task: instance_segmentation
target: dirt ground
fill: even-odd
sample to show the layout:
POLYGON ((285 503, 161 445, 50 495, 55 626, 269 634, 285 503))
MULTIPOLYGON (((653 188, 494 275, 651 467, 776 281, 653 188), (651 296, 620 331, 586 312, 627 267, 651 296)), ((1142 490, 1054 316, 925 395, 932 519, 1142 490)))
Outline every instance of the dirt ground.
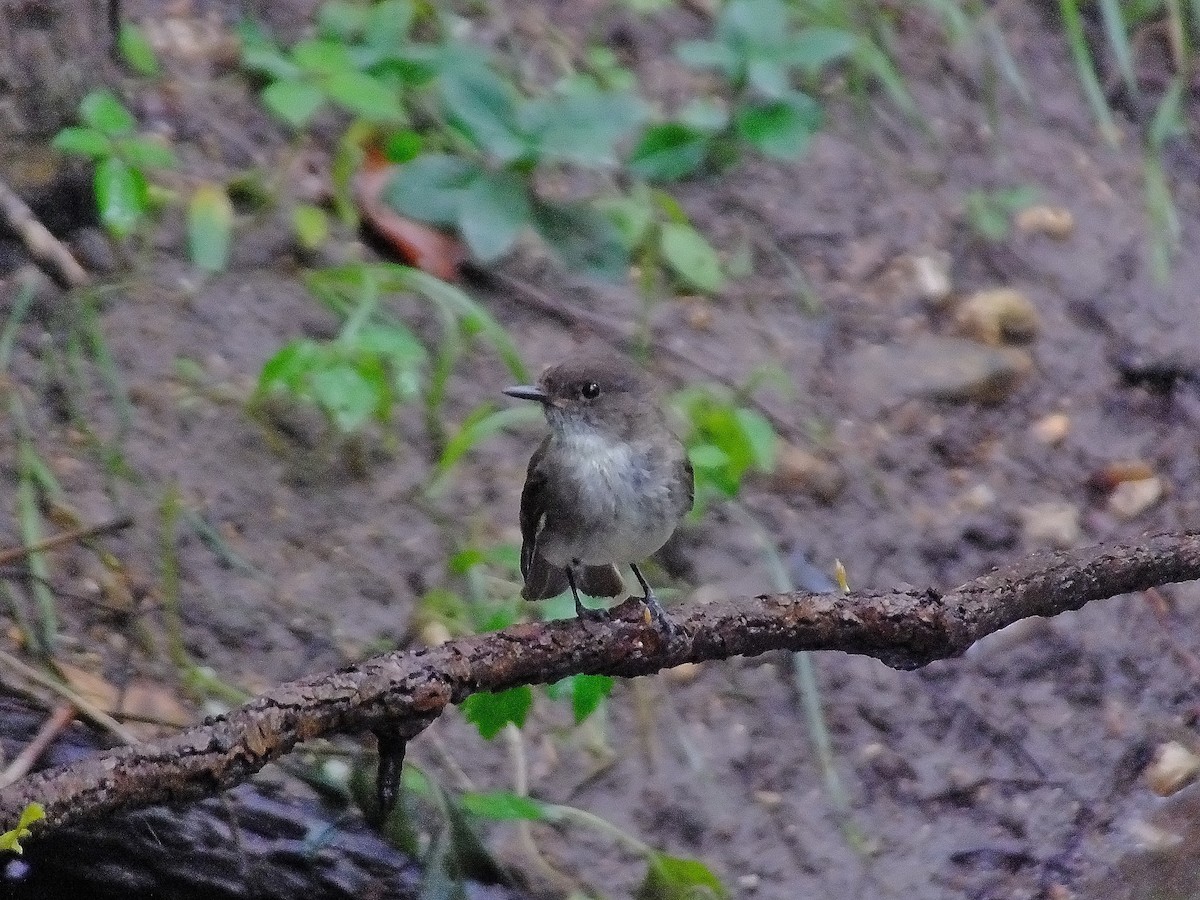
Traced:
MULTIPOLYGON (((882 99, 866 110, 832 99, 829 127, 797 164, 749 160, 720 177, 686 183, 677 193, 693 220, 726 253, 750 245, 755 269, 711 302, 684 297, 655 308, 654 336, 737 384, 766 361, 784 368, 796 392, 761 396, 790 428, 789 443, 833 466, 838 477, 815 484, 802 473, 754 482, 745 499, 788 557, 827 572, 841 558, 856 588, 928 585, 946 589, 1043 546, 1072 546, 1200 525, 1197 418, 1200 413, 1200 258, 1189 250, 1200 229, 1196 146, 1184 138, 1167 158, 1183 233, 1168 281, 1157 284, 1148 264, 1139 131, 1129 120, 1120 149, 1100 142, 1051 11, 1016 0, 992 8, 1033 96, 1029 107, 1003 85, 989 110, 977 49, 948 49, 917 13, 900 16, 900 60, 930 131, 909 124, 882 99), (961 341, 954 303, 931 305, 913 271, 945 258, 955 299, 1004 286, 1028 296, 1038 324, 1026 358, 961 341), (1036 186, 1039 204, 1068 210, 1075 225, 1064 238, 1020 227, 1001 243, 973 238, 962 211, 969 191, 1036 186), (1111 489, 1116 463, 1136 462, 1163 492, 1148 502, 1111 489)), ((601 720, 572 732, 563 707, 541 700, 523 737, 532 795, 590 810, 658 848, 708 861, 740 898, 1192 897, 1190 792, 1159 801, 1142 772, 1163 741, 1197 742, 1200 590, 1167 590, 1163 606, 1135 596, 1094 604, 1075 614, 1022 624, 982 642, 962 659, 901 673, 869 659, 830 654, 813 658, 856 841, 830 799, 797 698, 790 657, 740 659, 618 686, 601 720)), ((448 494, 431 505, 408 500, 429 475, 429 443, 415 409, 398 415, 399 450, 355 477, 274 447, 241 406, 267 356, 298 334, 328 336, 336 325, 307 294, 283 214, 240 223, 231 272, 204 282, 189 271, 176 225, 103 300, 100 322, 133 407, 120 447, 132 476, 110 478, 63 417, 43 355, 60 322, 51 309, 20 331, 9 375, 70 505, 89 521, 130 510, 137 525, 106 545, 150 585, 159 579, 162 499, 171 485, 248 566, 234 567, 186 524, 178 537, 186 650, 226 681, 252 691, 414 640, 411 615, 421 594, 452 582, 445 562, 458 547, 514 542, 520 481, 537 429, 495 437, 465 460, 448 494), (178 359, 196 362, 202 382, 179 375, 178 359)), ((318 141, 289 155, 286 134, 264 118, 242 80, 182 43, 162 55, 176 77, 131 92, 143 123, 169 132, 193 171, 228 172, 285 159, 328 161, 318 141)), ((515 35, 532 44, 548 22, 573 40, 615 40, 647 92, 670 98, 684 78, 667 53, 673 41, 702 34, 704 21, 680 8, 648 22, 594 0, 510 11, 515 35)), ((686 573, 678 604, 772 587, 754 535, 721 506, 679 540, 673 568, 686 573)), ((159 639, 151 648, 92 603, 63 598, 64 660, 109 679, 179 681, 159 639)), ((630 896, 644 867, 606 838, 577 829, 535 831, 545 856, 597 896, 630 896)), ((457 713, 443 717, 409 752, 432 772, 445 772, 447 753, 478 787, 511 788, 511 746, 484 742, 457 713)), ((575 280, 531 250, 503 267, 553 296, 627 323, 639 307, 630 287, 575 280)), ((581 338, 507 292, 471 290, 515 335, 532 370, 566 356, 581 338)), ((447 417, 456 422, 507 379, 499 360, 481 348, 453 380, 447 417)), ((94 557, 77 549, 55 557, 56 584, 85 597, 102 576, 94 557)), ((96 375, 86 417, 101 436, 118 435, 116 408, 96 375)), ((511 828, 490 835, 501 857, 534 874, 511 828)), ((664 357, 650 363, 665 391, 697 376, 664 357)), ((169 14, 180 22, 217 21, 227 14, 180 5, 169 14)), ((285 34, 297 32, 297 4, 269 15, 285 34)), ((15 445, 6 429, 2 471, 15 484, 15 445)), ((414 304, 413 327, 434 336, 437 323, 414 304)), ((129 15, 163 16, 146 3, 129 15)))

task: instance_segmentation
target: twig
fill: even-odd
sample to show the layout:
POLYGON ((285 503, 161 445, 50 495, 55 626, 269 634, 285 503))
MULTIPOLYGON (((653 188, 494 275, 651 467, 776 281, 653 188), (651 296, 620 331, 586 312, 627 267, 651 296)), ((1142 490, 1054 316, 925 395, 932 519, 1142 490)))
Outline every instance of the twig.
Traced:
POLYGON ((33 554, 52 549, 66 544, 78 542, 108 534, 130 527, 133 523, 132 516, 124 516, 110 521, 89 526, 84 526, 49 536, 30 545, 0 551, 0 566, 10 565, 33 554))
POLYGON ((27 679, 55 693, 73 705, 81 714, 117 737, 126 744, 133 745, 138 743, 138 738, 110 715, 70 688, 29 665, 6 651, 0 650, 0 665, 7 667, 27 679))
POLYGON ((73 288, 84 286, 91 280, 88 274, 69 251, 37 218, 29 207, 4 180, 0 178, 0 215, 21 238, 30 253, 37 262, 50 270, 66 285, 73 288))
POLYGON ((649 620, 640 601, 631 597, 601 623, 572 620, 523 624, 414 651, 389 653, 339 671, 285 684, 226 714, 177 734, 135 746, 123 747, 27 777, 0 791, 0 822, 15 821, 27 802, 42 802, 48 817, 43 827, 53 827, 104 815, 119 809, 200 798, 242 782, 301 742, 335 733, 352 733, 425 721, 479 691, 502 691, 517 685, 554 682, 577 672, 632 677, 679 665, 778 650, 836 650, 875 657, 894 667, 913 668, 960 654, 978 639, 1026 617, 1056 615, 1097 600, 1168 583, 1200 579, 1200 532, 1152 536, 1137 546, 1103 546, 1031 555, 1005 571, 994 571, 945 594, 933 589, 843 594, 788 593, 713 602, 677 617, 678 632, 669 642, 649 620))
POLYGON ((26 775, 36 762, 58 735, 75 717, 75 707, 70 703, 60 703, 54 710, 35 736, 22 750, 0 775, 0 788, 8 786, 26 775))

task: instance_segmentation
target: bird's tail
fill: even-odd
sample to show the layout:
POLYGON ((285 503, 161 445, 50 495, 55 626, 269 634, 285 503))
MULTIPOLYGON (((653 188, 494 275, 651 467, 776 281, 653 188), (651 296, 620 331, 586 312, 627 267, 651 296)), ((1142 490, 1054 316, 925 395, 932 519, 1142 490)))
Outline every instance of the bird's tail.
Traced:
POLYGON ((615 597, 621 594, 624 589, 622 576, 614 564, 604 566, 587 566, 582 569, 581 576, 578 581, 578 586, 581 591, 591 597, 615 597))

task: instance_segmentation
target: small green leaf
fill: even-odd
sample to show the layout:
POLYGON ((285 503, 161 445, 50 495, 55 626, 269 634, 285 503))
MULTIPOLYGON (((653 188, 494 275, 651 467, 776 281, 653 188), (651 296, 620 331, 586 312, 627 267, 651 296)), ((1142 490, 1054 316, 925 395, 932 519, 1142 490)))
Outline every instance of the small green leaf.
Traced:
POLYGON ((812 137, 820 127, 823 116, 820 106, 811 97, 799 92, 792 92, 786 98, 763 104, 746 106, 739 110, 736 117, 736 127, 738 135, 766 155, 781 159, 793 159, 804 153, 812 137))
POLYGON ((316 86, 306 81, 298 79, 286 79, 274 82, 263 90, 261 96, 264 103, 273 114, 296 129, 301 129, 309 122, 325 102, 325 94, 316 86))
POLYGON ((233 209, 227 193, 223 187, 205 183, 195 191, 189 204, 187 219, 189 251, 193 265, 205 272, 212 273, 223 271, 226 266, 232 237, 233 209))
POLYGON ((531 223, 532 213, 525 184, 519 176, 509 170, 495 173, 480 172, 462 194, 457 223, 460 233, 477 258, 484 263, 493 262, 509 251, 521 233, 531 223))
POLYGON ((292 48, 291 58, 303 70, 316 76, 326 76, 353 69, 354 63, 348 48, 345 44, 337 40, 315 38, 299 42, 292 48))
POLYGON ((137 74, 149 77, 157 76, 161 70, 152 47, 141 30, 134 23, 126 22, 121 24, 118 39, 118 48, 124 62, 137 74))
POLYGON ((370 75, 347 68, 330 74, 323 84, 326 93, 333 102, 349 112, 375 124, 392 124, 403 122, 406 117, 395 90, 370 75))
POLYGON ((568 267, 584 271, 596 277, 614 279, 623 277, 628 272, 629 256, 622 234, 612 220, 600 210, 588 204, 551 204, 543 202, 534 206, 534 226, 539 235, 568 267))
POLYGON ((667 223, 662 226, 660 243, 664 259, 675 274, 695 289, 710 293, 718 292, 724 284, 724 278, 716 252, 698 231, 690 225, 682 223, 667 223))
POLYGON ((599 708, 604 699, 610 695, 615 685, 615 680, 612 676, 579 674, 567 677, 547 687, 548 692, 553 699, 570 697, 575 723, 580 724, 599 708))
POLYGON ((778 99, 790 91, 790 79, 786 69, 777 59, 765 57, 759 57, 749 60, 747 67, 747 80, 762 96, 772 99, 778 99))
POLYGON ((854 32, 839 28, 818 26, 805 28, 796 33, 791 39, 785 53, 785 57, 788 63, 802 68, 808 73, 815 73, 830 63, 853 54, 859 46, 860 39, 854 32))
POLYGON ((739 407, 735 412, 735 416, 752 452, 754 464, 760 471, 770 472, 774 469, 778 437, 773 426, 765 417, 755 411, 739 407))
POLYGON ((390 163, 401 164, 407 163, 415 159, 420 155, 423 148, 423 140, 420 134, 415 131, 406 129, 389 134, 385 140, 383 150, 386 158, 390 163))
POLYGON ((510 722, 522 728, 533 702, 533 690, 527 685, 521 685, 499 693, 483 692, 471 695, 462 703, 462 710, 467 720, 475 725, 484 739, 491 740, 510 722))
POLYGON ((597 206, 613 221, 620 233, 626 248, 631 251, 640 246, 647 235, 653 222, 654 211, 645 193, 641 192, 628 197, 620 197, 598 201, 597 206))
POLYGON ((21 814, 17 826, 13 829, 0 834, 0 851, 10 851, 19 855, 24 852, 20 842, 31 835, 30 826, 37 822, 46 818, 44 807, 39 803, 33 802, 26 805, 21 814))
POLYGON ((94 176, 94 189, 101 220, 105 228, 117 238, 127 237, 140 223, 149 207, 148 187, 144 175, 117 157, 108 157, 97 166, 94 176))
POLYGON ((337 428, 344 434, 350 434, 358 430, 373 417, 383 419, 390 406, 390 394, 382 367, 359 366, 349 363, 336 363, 313 373, 311 377, 312 394, 319 406, 328 414, 337 428))
POLYGON ((689 460, 695 469, 702 470, 715 470, 725 468, 730 462, 730 456, 719 447, 711 444, 700 444, 690 448, 688 454, 689 460))
POLYGON ((416 15, 415 4, 409 0, 383 0, 371 7, 365 30, 365 38, 369 44, 379 47, 393 47, 399 45, 407 36, 416 15))
POLYGON ((511 88, 489 70, 477 67, 471 70, 443 75, 440 84, 442 103, 446 113, 479 149, 491 154, 501 163, 511 162, 525 155, 529 149, 527 141, 518 124, 516 99, 511 88))
POLYGON ((277 390, 284 390, 298 394, 303 379, 307 373, 319 364, 321 349, 313 340, 301 339, 288 343, 267 360, 260 374, 258 388, 259 394, 277 390))
POLYGON ((269 76, 274 79, 291 80, 299 78, 302 73, 300 67, 282 54, 277 47, 267 41, 261 43, 249 41, 243 36, 242 65, 247 70, 269 76))
POLYGON ((297 204, 292 213, 292 227, 300 246, 307 250, 312 251, 322 246, 328 239, 330 230, 328 216, 321 208, 311 204, 297 204))
POLYGON ((113 137, 132 133, 137 124, 133 116, 111 91, 104 89, 90 91, 82 100, 80 106, 80 115, 85 123, 106 135, 113 137))
POLYGON ((617 161, 616 144, 645 119, 647 105, 631 93, 604 92, 588 86, 578 87, 566 95, 525 102, 520 110, 519 121, 531 149, 543 161, 559 160, 586 167, 600 168, 614 165, 617 161))
POLYGON ((669 122, 648 127, 633 151, 629 161, 630 170, 649 180, 677 180, 693 173, 702 166, 707 155, 710 141, 709 135, 695 128, 676 122, 669 122))
POLYGON ((154 138, 136 136, 117 139, 113 149, 131 165, 137 168, 174 168, 178 161, 172 149, 154 138))
POLYGON ((658 853, 650 855, 648 872, 635 896, 637 900, 704 900, 708 898, 719 900, 728 896, 724 886, 712 871, 700 861, 658 853))
POLYGON ((111 140, 99 131, 93 128, 75 127, 68 127, 61 130, 54 138, 52 142, 53 148, 64 153, 74 154, 96 159, 111 155, 113 148, 111 140))
POLYGON ((318 33, 323 37, 347 42, 352 40, 364 31, 368 20, 368 8, 365 4, 343 0, 326 0, 320 6, 317 19, 318 33))
POLYGON ((494 821, 544 821, 548 818, 543 804, 530 798, 503 791, 473 792, 465 793, 459 798, 463 808, 469 813, 477 817, 494 821))
POLYGON ((460 206, 465 189, 477 176, 480 171, 477 166, 458 157, 440 154, 425 154, 400 167, 385 190, 384 199, 396 211, 420 220, 443 226, 454 226, 458 220, 460 206))

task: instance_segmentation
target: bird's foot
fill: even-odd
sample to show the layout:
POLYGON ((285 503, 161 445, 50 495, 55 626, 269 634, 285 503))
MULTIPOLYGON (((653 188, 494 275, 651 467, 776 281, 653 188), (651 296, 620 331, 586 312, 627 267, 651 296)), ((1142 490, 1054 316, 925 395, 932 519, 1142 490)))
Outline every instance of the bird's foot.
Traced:
POLYGON ((592 609, 583 605, 578 596, 574 597, 577 618, 586 624, 590 622, 598 623, 607 621, 610 617, 608 610, 604 609, 592 609))
POLYGON ((643 600, 649 617, 662 633, 667 642, 671 641, 682 633, 681 627, 673 621, 660 604, 652 590, 647 589, 643 600))

